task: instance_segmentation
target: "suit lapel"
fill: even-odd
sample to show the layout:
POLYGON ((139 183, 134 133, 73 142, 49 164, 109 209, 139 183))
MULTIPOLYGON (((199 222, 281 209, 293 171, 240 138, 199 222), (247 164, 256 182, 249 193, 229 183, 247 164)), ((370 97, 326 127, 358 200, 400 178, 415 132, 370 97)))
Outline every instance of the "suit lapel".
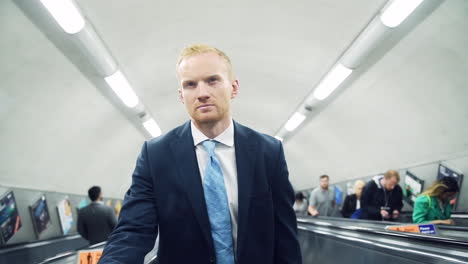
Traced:
POLYGON ((191 132, 190 121, 180 128, 177 139, 171 142, 171 149, 176 161, 174 165, 178 167, 178 175, 180 182, 184 184, 188 199, 194 211, 195 216, 199 223, 204 237, 207 241, 209 248, 214 249, 212 241, 210 225, 207 210, 201 179, 199 171, 193 139, 191 132))
POLYGON ((238 233, 237 240, 238 244, 237 251, 240 252, 243 243, 242 242, 248 234, 246 234, 248 219, 248 215, 250 203, 250 198, 253 191, 253 181, 254 177, 256 160, 255 159, 256 155, 255 154, 257 142, 253 138, 249 138, 249 131, 234 121, 234 133, 235 153, 237 170, 238 186, 238 209, 239 213, 238 218, 238 233))

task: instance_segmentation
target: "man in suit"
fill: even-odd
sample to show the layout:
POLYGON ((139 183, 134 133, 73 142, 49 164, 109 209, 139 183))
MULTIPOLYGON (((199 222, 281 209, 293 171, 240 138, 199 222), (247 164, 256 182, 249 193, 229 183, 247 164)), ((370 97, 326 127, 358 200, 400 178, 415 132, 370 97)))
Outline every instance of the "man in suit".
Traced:
POLYGON ((281 142, 272 137, 257 132, 233 121, 231 115, 231 102, 239 93, 239 82, 234 77, 230 60, 225 53, 213 47, 205 45, 193 45, 183 49, 177 64, 177 76, 180 83, 179 96, 190 116, 191 120, 160 137, 145 142, 138 158, 132 179, 132 184, 125 197, 118 225, 109 240, 100 260, 100 264, 123 263, 142 263, 145 254, 152 249, 155 239, 159 234, 158 262, 162 264, 195 263, 244 264, 301 263, 301 254, 297 238, 297 224, 293 209, 294 193, 288 178, 288 171, 281 142))
POLYGON ((107 240, 117 223, 117 220, 114 211, 111 207, 104 205, 102 201, 103 200, 100 186, 93 186, 88 191, 88 196, 92 202, 88 205, 78 211, 78 215, 77 228, 80 235, 92 244, 99 243, 107 240))

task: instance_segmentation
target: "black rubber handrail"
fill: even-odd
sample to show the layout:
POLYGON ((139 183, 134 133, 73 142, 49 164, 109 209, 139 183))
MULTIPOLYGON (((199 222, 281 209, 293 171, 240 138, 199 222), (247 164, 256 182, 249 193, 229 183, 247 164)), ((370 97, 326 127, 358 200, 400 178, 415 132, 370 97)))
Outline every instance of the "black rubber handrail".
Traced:
POLYGON ((434 235, 429 235, 413 233, 402 233, 391 231, 383 230, 379 230, 371 228, 367 228, 356 226, 345 226, 328 223, 330 225, 325 225, 316 223, 317 221, 326 222, 326 219, 315 218, 304 219, 306 218, 298 218, 298 223, 309 225, 313 225, 317 226, 334 228, 342 230, 349 230, 364 233, 394 237, 419 240, 425 242, 444 243, 450 245, 454 245, 459 246, 468 247, 468 241, 458 239, 454 238, 443 237, 434 235))
POLYGON ((13 251, 20 250, 27 248, 29 249, 31 248, 38 247, 60 242, 66 240, 76 239, 81 238, 81 236, 77 234, 73 234, 75 235, 70 235, 66 236, 56 237, 43 240, 40 240, 32 242, 19 243, 10 245, 5 245, 0 248, 0 254, 2 254, 13 251))
MULTIPOLYGON (((347 222, 356 223, 356 221, 359 221, 359 223, 367 223, 381 225, 397 225, 395 224, 403 225, 412 224, 410 223, 400 222, 380 221, 374 220, 352 219, 348 218, 332 217, 321 217, 303 216, 299 216, 298 219, 302 218, 307 219, 324 219, 327 221, 347 222)), ((464 226, 444 225, 437 225, 438 228, 444 230, 458 231, 467 232, 468 235, 468 227, 464 226)))
POLYGON ((38 263, 39 264, 44 264, 49 263, 53 261, 55 261, 68 257, 78 254, 77 253, 76 251, 71 251, 69 252, 65 252, 57 255, 53 257, 48 258, 38 263))
POLYGON ((464 213, 463 214, 461 213, 452 213, 451 216, 452 218, 461 219, 468 219, 468 214, 464 213))

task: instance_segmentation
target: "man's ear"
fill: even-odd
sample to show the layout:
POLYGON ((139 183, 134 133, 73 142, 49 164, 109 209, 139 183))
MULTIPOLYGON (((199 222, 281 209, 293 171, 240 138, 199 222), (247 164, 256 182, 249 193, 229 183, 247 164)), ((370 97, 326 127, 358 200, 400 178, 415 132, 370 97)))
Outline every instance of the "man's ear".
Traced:
POLYGON ((239 90, 239 82, 238 80, 234 80, 232 83, 232 88, 231 99, 233 99, 238 96, 239 90))
POLYGON ((178 92, 180 101, 184 104, 183 97, 183 92, 179 87, 178 92))

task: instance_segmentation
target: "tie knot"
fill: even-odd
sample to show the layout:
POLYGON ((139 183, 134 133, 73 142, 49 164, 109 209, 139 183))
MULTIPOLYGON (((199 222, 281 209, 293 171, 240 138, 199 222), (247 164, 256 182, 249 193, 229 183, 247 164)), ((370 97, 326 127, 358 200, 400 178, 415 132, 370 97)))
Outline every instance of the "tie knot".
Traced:
POLYGON ((209 156, 211 157, 215 155, 214 152, 215 147, 217 142, 213 140, 206 140, 202 142, 202 144, 207 152, 208 152, 209 156))

